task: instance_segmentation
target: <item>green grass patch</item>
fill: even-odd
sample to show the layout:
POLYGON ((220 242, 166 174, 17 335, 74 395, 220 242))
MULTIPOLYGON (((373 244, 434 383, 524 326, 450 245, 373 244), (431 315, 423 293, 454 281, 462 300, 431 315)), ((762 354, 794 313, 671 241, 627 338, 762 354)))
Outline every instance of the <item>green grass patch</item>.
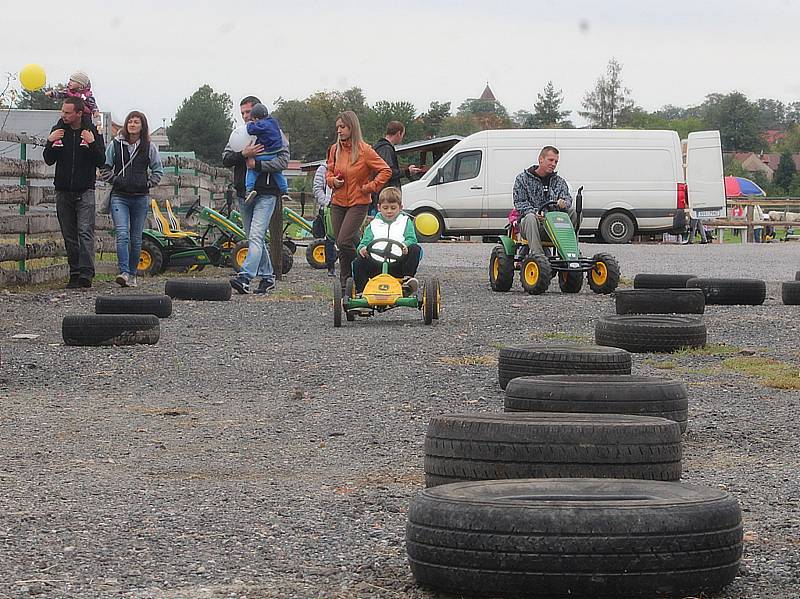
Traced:
POLYGON ((781 389, 800 389, 800 370, 795 366, 774 359, 761 356, 742 356, 725 359, 722 363, 724 369, 736 372, 759 379, 760 383, 767 387, 781 389))
POLYGON ((629 278, 625 277, 620 277, 619 282, 619 287, 633 287, 633 280, 629 278))
POLYGON ((466 355, 468 356, 448 357, 440 357, 438 361, 450 365, 475 366, 473 365, 489 366, 497 364, 497 358, 493 355, 466 355))
POLYGON ((582 343, 590 343, 594 341, 591 336, 572 333, 558 332, 551 333, 544 333, 541 337, 547 340, 553 340, 570 341, 582 343))
POLYGON ((736 354, 741 350, 737 347, 716 343, 711 343, 699 348, 681 348, 671 353, 676 357, 689 356, 712 356, 736 354))
POLYGON ((664 361, 652 358, 648 358, 643 361, 643 364, 650 366, 656 369, 670 370, 678 368, 678 363, 672 360, 668 360, 664 361))

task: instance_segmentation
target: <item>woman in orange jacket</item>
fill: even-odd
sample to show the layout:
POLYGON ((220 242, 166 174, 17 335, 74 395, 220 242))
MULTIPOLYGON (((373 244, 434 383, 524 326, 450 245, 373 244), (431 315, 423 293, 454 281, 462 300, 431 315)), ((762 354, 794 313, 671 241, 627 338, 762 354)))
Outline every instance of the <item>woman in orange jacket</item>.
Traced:
POLYGON ((357 115, 351 111, 344 111, 336 119, 337 141, 328 151, 326 183, 333 190, 331 202, 331 218, 339 254, 340 276, 343 285, 348 277, 352 277, 352 262, 356 255, 355 245, 360 227, 366 216, 371 202, 371 194, 382 189, 391 176, 391 169, 369 144, 363 141, 360 125, 357 115))

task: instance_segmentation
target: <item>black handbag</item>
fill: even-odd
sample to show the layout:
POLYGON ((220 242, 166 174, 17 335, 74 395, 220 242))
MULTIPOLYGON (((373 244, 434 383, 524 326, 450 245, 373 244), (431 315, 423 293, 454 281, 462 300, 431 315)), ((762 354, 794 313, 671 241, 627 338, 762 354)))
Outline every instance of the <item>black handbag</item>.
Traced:
POLYGON ((324 216, 324 212, 321 208, 312 223, 311 230, 312 234, 315 239, 321 239, 326 237, 325 220, 324 216))

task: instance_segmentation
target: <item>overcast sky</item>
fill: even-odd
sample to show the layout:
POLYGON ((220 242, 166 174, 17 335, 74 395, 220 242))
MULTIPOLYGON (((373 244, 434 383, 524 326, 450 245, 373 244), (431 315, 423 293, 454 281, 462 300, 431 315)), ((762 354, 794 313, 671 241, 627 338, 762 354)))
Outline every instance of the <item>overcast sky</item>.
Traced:
POLYGON ((510 113, 531 107, 548 79, 564 92, 564 109, 578 110, 584 94, 604 72, 611 56, 623 64, 623 80, 638 104, 651 111, 666 104, 689 105, 701 103, 707 93, 739 90, 752 99, 766 97, 791 102, 800 100, 800 71, 797 67, 797 29, 800 18, 800 2, 785 0, 729 0, 652 2, 644 0, 502 1, 445 0, 298 2, 151 1, 84 0, 69 2, 2 0, 3 32, 0 41, 0 91, 7 72, 15 76, 26 63, 42 64, 51 84, 65 81, 78 68, 89 73, 99 106, 120 121, 130 109, 143 110, 154 127, 173 116, 181 101, 204 83, 230 94, 235 104, 246 94, 255 93, 272 108, 277 97, 302 99, 317 91, 362 87, 369 103, 379 100, 411 100, 420 113, 433 101, 451 101, 454 108, 467 97, 478 97, 487 82, 510 113))

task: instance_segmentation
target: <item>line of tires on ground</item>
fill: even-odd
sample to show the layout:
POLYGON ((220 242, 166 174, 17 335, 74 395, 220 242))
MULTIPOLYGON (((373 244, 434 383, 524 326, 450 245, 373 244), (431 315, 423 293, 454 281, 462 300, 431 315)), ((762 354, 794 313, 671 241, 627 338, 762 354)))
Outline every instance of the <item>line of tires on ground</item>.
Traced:
POLYGON ((160 319, 172 316, 172 299, 188 300, 225 301, 230 300, 232 291, 228 282, 198 280, 194 279, 173 279, 165 282, 165 295, 153 294, 111 295, 99 296, 95 299, 95 314, 66 315, 62 321, 62 337, 65 344, 73 346, 112 346, 146 344, 156 344, 160 338, 160 319))
MULTIPOLYGON (((505 390, 504 413, 443 415, 432 418, 425 438, 425 489, 413 499, 409 511, 406 540, 412 573, 419 584, 443 592, 496 597, 632 598, 679 597, 717 591, 732 581, 738 570, 742 552, 741 512, 737 500, 724 491, 680 483, 682 451, 681 434, 687 429, 688 391, 684 381, 631 375, 631 352, 620 347, 546 344, 501 349, 498 362, 499 384, 505 390)), ((651 328, 638 334, 643 339, 654 331, 661 338, 649 348, 635 351, 671 351, 673 337, 705 344, 705 331, 673 323, 664 330, 660 315, 649 315, 651 328)), ((686 309, 697 310, 698 290, 679 296, 686 309)))

